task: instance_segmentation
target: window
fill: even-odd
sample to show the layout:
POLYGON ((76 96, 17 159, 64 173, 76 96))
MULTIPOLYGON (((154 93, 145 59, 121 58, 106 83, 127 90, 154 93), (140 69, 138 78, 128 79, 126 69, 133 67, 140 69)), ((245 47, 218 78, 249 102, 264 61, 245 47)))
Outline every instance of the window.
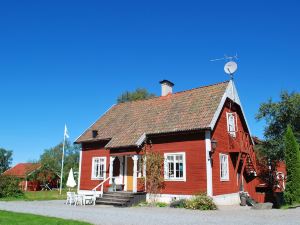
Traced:
POLYGON ((92 179, 105 179, 106 177, 106 157, 93 157, 92 160, 92 179))
POLYGON ((229 181, 229 172, 228 159, 228 155, 224 154, 220 154, 220 180, 223 181, 229 181))
POLYGON ((229 113, 225 114, 227 115, 227 129, 230 134, 232 137, 236 137, 237 128, 236 126, 236 122, 237 116, 236 118, 236 113, 229 113))
POLYGON ((165 161, 164 164, 164 176, 165 180, 184 181, 186 180, 186 172, 185 157, 185 153, 165 153, 164 156, 165 161))

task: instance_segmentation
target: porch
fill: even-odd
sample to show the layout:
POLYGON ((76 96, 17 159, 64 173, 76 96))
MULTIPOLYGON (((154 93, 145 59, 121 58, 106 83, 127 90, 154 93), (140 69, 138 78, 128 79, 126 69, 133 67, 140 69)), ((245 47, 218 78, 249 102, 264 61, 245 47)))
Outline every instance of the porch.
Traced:
POLYGON ((137 154, 125 155, 112 155, 111 153, 109 160, 109 185, 108 192, 114 192, 118 191, 135 193, 140 192, 144 192, 144 179, 141 178, 145 176, 145 171, 144 166, 142 163, 142 156, 137 154))

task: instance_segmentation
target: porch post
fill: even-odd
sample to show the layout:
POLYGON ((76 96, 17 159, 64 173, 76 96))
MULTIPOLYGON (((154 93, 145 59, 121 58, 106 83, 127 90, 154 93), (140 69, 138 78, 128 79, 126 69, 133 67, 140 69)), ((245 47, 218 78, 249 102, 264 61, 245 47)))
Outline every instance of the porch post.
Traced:
POLYGON ((135 154, 132 158, 134 163, 133 168, 133 192, 136 193, 137 191, 137 168, 138 156, 136 155, 135 154))
POLYGON ((109 171, 109 178, 110 176, 109 184, 113 183, 112 182, 113 172, 113 163, 115 159, 115 156, 110 156, 110 160, 109 171))

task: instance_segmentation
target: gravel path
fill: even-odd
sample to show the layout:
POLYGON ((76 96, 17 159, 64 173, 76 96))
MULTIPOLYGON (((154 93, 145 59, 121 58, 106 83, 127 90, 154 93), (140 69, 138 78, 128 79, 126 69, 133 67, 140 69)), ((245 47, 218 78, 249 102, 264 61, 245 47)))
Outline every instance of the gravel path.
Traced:
POLYGON ((235 206, 222 207, 216 211, 197 211, 181 209, 161 208, 141 208, 137 207, 129 208, 116 208, 109 206, 70 206, 64 205, 64 201, 19 201, 17 202, 0 202, 0 210, 5 210, 19 212, 23 212, 56 217, 86 221, 94 224, 107 225, 136 225, 140 224, 147 225, 199 225, 203 224, 212 225, 220 224, 225 225, 300 225, 300 208, 285 210, 254 210, 247 207, 246 208, 235 206))

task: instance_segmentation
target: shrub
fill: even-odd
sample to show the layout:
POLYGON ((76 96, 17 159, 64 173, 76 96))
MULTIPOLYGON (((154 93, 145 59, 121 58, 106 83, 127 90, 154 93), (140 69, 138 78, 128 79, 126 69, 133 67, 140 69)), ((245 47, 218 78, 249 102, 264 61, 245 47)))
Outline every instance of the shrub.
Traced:
POLYGON ((166 207, 169 205, 167 203, 161 202, 156 202, 155 205, 157 207, 166 207))
POLYGON ((11 197, 20 197, 24 195, 24 193, 20 190, 19 185, 20 180, 18 178, 11 176, 7 176, 3 175, 1 176, 0 177, 0 198, 11 197))
POLYGON ((185 206, 186 200, 182 199, 180 200, 176 200, 171 202, 170 205, 171 208, 185 208, 185 206))
POLYGON ((212 199, 213 198, 208 197, 205 193, 200 193, 194 197, 185 201, 185 208, 190 209, 192 209, 197 210, 195 209, 202 210, 216 210, 217 208, 212 199))

